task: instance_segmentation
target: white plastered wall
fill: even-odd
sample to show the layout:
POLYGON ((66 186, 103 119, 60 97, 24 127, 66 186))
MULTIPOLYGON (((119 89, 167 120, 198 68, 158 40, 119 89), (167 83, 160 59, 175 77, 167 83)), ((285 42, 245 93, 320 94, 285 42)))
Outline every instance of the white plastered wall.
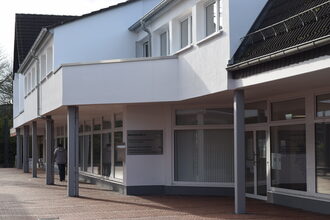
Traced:
POLYGON ((125 127, 128 130, 163 130, 163 155, 127 155, 126 164, 126 186, 153 185, 171 185, 171 109, 169 104, 160 104, 128 105, 126 110, 125 127))
POLYGON ((135 35, 127 29, 135 22, 160 1, 161 0, 141 0, 97 14, 63 25, 59 26, 54 29, 54 63, 56 68, 65 63, 86 62, 115 59, 130 58, 135 57, 135 35))

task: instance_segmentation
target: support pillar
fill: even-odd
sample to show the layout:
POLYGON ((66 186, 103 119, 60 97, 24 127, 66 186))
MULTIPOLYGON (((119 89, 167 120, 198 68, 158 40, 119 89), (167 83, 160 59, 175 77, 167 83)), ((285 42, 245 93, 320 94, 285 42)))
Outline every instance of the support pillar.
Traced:
POLYGON ((35 120, 32 124, 32 177, 35 178, 37 177, 37 166, 38 154, 37 137, 37 123, 35 120))
POLYGON ((79 110, 77 106, 70 106, 68 107, 67 118, 67 126, 68 148, 68 188, 68 196, 73 197, 78 197, 79 195, 79 178, 78 157, 79 150, 78 139, 79 117, 79 110))
POLYGON ((23 171, 24 173, 28 173, 29 171, 29 140, 29 125, 25 125, 24 127, 23 136, 23 171))
POLYGON ((16 128, 16 168, 21 169, 22 169, 22 141, 20 131, 21 129, 20 128, 16 128))
POLYGON ((47 116, 46 121, 46 135, 45 133, 46 141, 46 184, 49 185, 53 185, 54 183, 54 164, 53 151, 54 151, 52 143, 53 143, 53 139, 52 134, 53 136, 52 125, 52 120, 50 116, 47 116))
POLYGON ((244 214, 246 211, 245 184, 245 153, 245 122, 244 111, 245 107, 244 100, 244 90, 235 90, 234 93, 234 154, 235 176, 235 214, 244 214))

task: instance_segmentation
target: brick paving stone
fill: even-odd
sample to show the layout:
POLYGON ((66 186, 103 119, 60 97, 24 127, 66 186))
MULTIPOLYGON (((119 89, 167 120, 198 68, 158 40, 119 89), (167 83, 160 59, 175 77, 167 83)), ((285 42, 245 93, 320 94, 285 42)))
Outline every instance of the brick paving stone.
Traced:
POLYGON ((129 220, 133 219, 140 220, 154 220, 152 219, 167 220, 181 219, 183 220, 216 219, 268 219, 272 220, 287 219, 297 219, 308 220, 325 219, 330 220, 329 216, 322 215, 270 204, 260 200, 247 199, 247 208, 248 214, 244 215, 234 215, 234 198, 226 197, 184 196, 127 196, 114 192, 99 188, 95 185, 80 183, 80 198, 74 198, 67 197, 66 182, 59 182, 56 175, 55 181, 55 185, 51 186, 45 185, 45 176, 43 172, 39 172, 39 178, 32 178, 31 173, 27 174, 23 174, 22 170, 14 169, 0 169, 0 220, 36 220, 40 218, 57 218, 61 220, 97 220, 112 219, 129 220))

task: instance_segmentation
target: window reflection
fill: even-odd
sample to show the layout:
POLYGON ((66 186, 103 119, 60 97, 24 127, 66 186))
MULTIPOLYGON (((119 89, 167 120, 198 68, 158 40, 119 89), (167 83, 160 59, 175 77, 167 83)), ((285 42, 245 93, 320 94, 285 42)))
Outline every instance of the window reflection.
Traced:
POLYGON ((316 162, 316 182, 317 192, 320 193, 330 194, 330 123, 317 123, 315 129, 315 136, 316 140, 315 140, 316 162))
POLYGON ((305 125, 286 125, 284 126, 271 127, 271 182, 273 187, 277 187, 282 188, 298 190, 302 191, 306 191, 306 144, 305 142, 306 138, 305 125))

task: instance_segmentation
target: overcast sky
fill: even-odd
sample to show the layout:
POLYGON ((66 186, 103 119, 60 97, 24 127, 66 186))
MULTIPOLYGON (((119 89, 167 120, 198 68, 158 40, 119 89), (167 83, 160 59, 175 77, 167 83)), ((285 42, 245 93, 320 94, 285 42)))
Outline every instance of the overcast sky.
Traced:
POLYGON ((119 2, 127 1, 125 0, 2 0, 0 8, 0 47, 5 54, 11 59, 13 58, 14 42, 14 35, 15 13, 40 14, 67 15, 80 15, 116 4, 119 2))

